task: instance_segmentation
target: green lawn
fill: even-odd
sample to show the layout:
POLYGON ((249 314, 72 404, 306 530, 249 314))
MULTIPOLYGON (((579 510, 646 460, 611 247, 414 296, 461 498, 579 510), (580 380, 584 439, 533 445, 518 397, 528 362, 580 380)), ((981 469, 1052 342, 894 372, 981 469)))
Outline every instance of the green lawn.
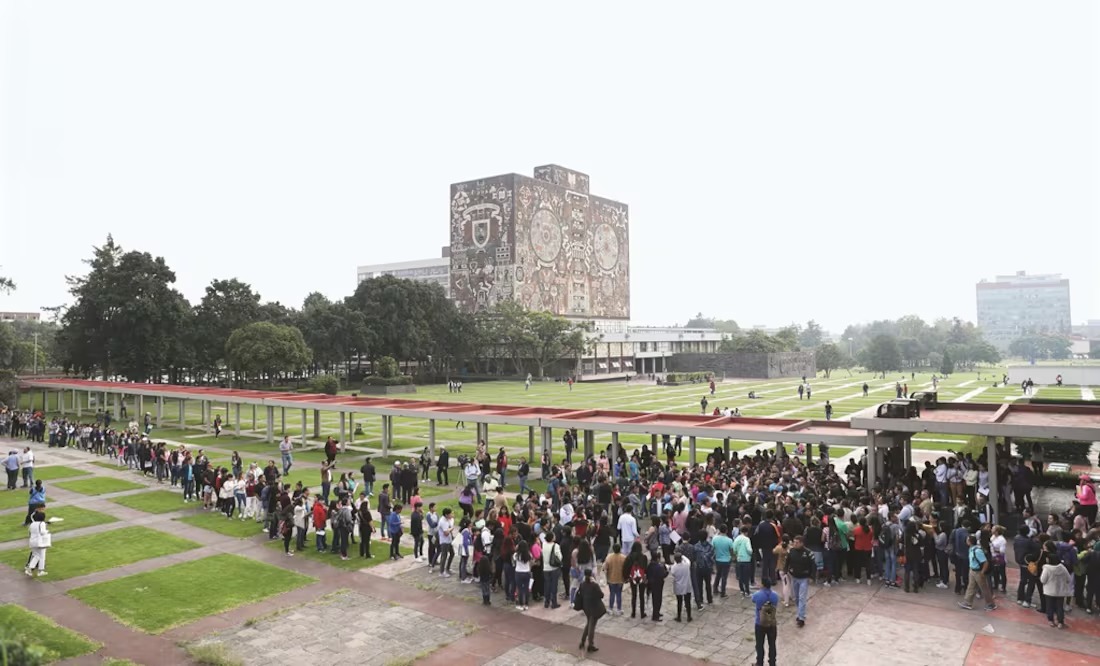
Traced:
POLYGON ((170 570, 157 570, 70 590, 70 595, 113 616, 123 623, 151 633, 159 633, 167 629, 253 602, 312 583, 315 579, 237 555, 218 555, 173 566, 170 570), (199 580, 211 582, 210 586, 195 586, 199 580))
POLYGON ((63 482, 54 484, 59 488, 73 492, 92 496, 147 488, 143 484, 107 477, 97 477, 89 479, 63 482))
MULTIPOLYGON (((67 579, 148 559, 186 551, 200 547, 200 544, 149 528, 134 526, 90 535, 55 541, 49 553, 48 565, 49 577, 44 580, 67 579)), ((22 569, 28 559, 24 548, 0 552, 0 562, 17 569, 22 569)))
POLYGON ((235 515, 233 519, 227 519, 223 513, 211 511, 201 511, 193 515, 174 519, 182 522, 197 527, 213 531, 226 536, 241 538, 249 538, 261 534, 260 525, 250 519, 243 521, 239 520, 235 515))
POLYGON ((158 514, 171 512, 193 507, 184 503, 182 492, 174 492, 166 490, 153 491, 124 496, 111 499, 110 502, 148 513, 158 514))
MULTIPOLYGON (((0 510, 10 509, 18 507, 25 507, 28 505, 29 493, 29 489, 16 488, 15 490, 6 490, 0 491, 0 510)), ((48 487, 47 489, 47 498, 48 496, 48 487)))
MULTIPOLYGON (((358 535, 356 535, 357 542, 348 544, 348 560, 343 560, 336 554, 317 552, 315 539, 313 534, 308 534, 306 541, 306 548, 301 551, 295 551, 295 542, 292 537, 290 547, 295 557, 301 557, 326 564, 340 569, 353 571, 372 567, 389 561, 388 556, 390 543, 372 538, 371 545, 372 559, 358 557, 359 551, 358 535)), ((283 543, 281 539, 267 541, 267 547, 283 552, 283 543)), ((414 550, 403 546, 400 549, 401 554, 410 558, 414 550)), ((329 544, 332 544, 332 531, 329 530, 329 544)))
POLYGON ((114 462, 98 461, 94 461, 89 464, 91 464, 101 468, 111 470, 117 471, 122 470, 127 470, 127 466, 125 464, 119 465, 114 462))
POLYGON ((54 465, 55 466, 35 467, 34 472, 34 479, 39 480, 47 481, 80 476, 85 476, 90 474, 90 472, 66 466, 54 465))
MULTIPOLYGON (((47 512, 47 516, 63 518, 64 520, 50 524, 49 528, 52 533, 64 532, 96 525, 117 522, 115 518, 109 515, 74 506, 49 506, 47 512)), ((10 519, 0 524, 0 542, 9 541, 28 538, 28 529, 16 523, 14 515, 10 519)))
MULTIPOLYGON (((0 626, 13 633, 13 637, 45 649, 44 661, 48 663, 92 653, 101 647, 101 643, 96 642, 81 634, 60 626, 47 617, 14 605, 0 605, 0 626)), ((5 659, 0 659, 0 663, 7 663, 5 659)))

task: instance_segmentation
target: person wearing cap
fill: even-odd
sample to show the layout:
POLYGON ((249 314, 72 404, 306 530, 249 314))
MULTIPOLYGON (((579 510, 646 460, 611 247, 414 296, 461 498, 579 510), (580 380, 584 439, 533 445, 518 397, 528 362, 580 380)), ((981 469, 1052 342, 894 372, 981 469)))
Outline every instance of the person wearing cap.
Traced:
POLYGON ((755 607, 755 628, 756 662, 757 666, 763 666, 765 653, 764 644, 766 639, 768 646, 768 661, 771 666, 775 666, 777 657, 776 644, 777 626, 763 626, 762 621, 762 610, 768 603, 777 608, 779 601, 779 595, 772 590, 772 580, 765 575, 761 581, 762 588, 752 594, 751 598, 755 607))

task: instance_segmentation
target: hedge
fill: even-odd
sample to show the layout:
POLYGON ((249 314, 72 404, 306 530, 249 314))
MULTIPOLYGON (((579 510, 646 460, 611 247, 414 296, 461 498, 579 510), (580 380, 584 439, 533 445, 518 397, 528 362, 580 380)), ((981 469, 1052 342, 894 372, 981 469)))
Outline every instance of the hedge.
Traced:
POLYGON ((665 381, 672 383, 673 382, 707 381, 708 377, 713 377, 713 373, 709 372, 673 372, 666 374, 665 381))
POLYGON ((375 386, 387 386, 408 385, 413 383, 413 378, 408 375, 402 375, 391 377, 382 377, 377 375, 373 375, 365 378, 362 382, 366 385, 375 386))
POLYGON ((329 374, 321 374, 310 379, 309 384, 309 390, 315 393, 319 393, 331 395, 336 395, 339 391, 339 380, 336 376, 329 374))

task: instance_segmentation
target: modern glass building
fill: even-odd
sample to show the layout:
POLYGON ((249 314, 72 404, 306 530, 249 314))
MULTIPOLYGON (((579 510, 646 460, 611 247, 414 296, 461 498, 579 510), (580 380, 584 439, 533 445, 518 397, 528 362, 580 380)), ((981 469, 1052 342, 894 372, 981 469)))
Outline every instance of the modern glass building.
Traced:
POLYGON ((443 247, 440 258, 426 259, 392 263, 360 266, 357 269, 357 283, 372 278, 388 275, 403 279, 438 283, 450 299, 451 290, 450 269, 451 263, 449 247, 443 247))
POLYGON ((1004 352, 1015 339, 1036 334, 1059 334, 1068 335, 1071 331, 1070 292, 1069 280, 1058 274, 1029 275, 1022 270, 1013 275, 998 276, 992 281, 983 280, 976 285, 977 309, 977 323, 987 341, 1004 352))

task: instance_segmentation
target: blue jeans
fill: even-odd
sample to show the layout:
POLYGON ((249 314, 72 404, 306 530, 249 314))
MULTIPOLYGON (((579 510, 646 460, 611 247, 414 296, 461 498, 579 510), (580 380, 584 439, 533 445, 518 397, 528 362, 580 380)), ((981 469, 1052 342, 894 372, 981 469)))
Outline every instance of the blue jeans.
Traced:
POLYGON ((809 578, 797 578, 791 577, 792 588, 792 592, 796 600, 797 606, 797 618, 805 621, 806 613, 806 607, 808 598, 809 578))
POLYGON ((751 594, 751 588, 750 584, 753 573, 753 562, 738 562, 737 564, 737 575, 740 591, 745 594, 751 594))
POLYGON ((622 596, 623 584, 609 584, 609 597, 608 610, 616 609, 620 611, 622 610, 622 596))
POLYGON ((882 557, 883 569, 883 575, 884 581, 892 584, 896 584, 897 578, 897 557, 893 548, 883 549, 882 557))
POLYGON ((526 483, 528 477, 525 475, 519 475, 520 486, 519 491, 521 494, 526 492, 527 488, 526 483))
POLYGON ((34 483, 34 467, 24 467, 22 470, 22 478, 24 487, 33 487, 34 483))
POLYGON ((530 591, 529 589, 531 577, 531 572, 515 572, 516 598, 516 604, 522 606, 527 606, 530 598, 530 591))
POLYGON ((503 488, 506 484, 506 469, 504 469, 500 471, 500 487, 503 488))
POLYGON ((327 550, 327 543, 326 532, 316 532, 315 535, 316 547, 319 553, 327 550))
POLYGON ((551 607, 556 608, 560 605, 557 600, 557 593, 561 572, 561 568, 557 568, 544 571, 544 607, 551 607))
POLYGON ((369 496, 373 496, 373 481, 363 481, 363 491, 369 496))
POLYGON ((716 562, 716 574, 715 578, 714 591, 721 596, 725 596, 726 592, 728 577, 731 566, 731 562, 716 562))
POLYGON ((283 470, 283 475, 286 476, 289 472, 289 470, 293 464, 293 459, 291 453, 283 453, 281 457, 282 464, 283 470))

